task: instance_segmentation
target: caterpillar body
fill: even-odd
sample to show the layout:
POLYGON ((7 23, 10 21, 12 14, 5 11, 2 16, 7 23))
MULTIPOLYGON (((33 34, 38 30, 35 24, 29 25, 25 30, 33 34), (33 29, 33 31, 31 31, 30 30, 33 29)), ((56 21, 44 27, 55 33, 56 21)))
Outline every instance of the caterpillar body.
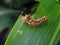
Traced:
POLYGON ((47 17, 45 16, 40 19, 36 20, 34 20, 34 19, 29 16, 31 15, 26 15, 21 19, 26 23, 27 23, 32 26, 36 26, 40 25, 46 21, 47 21, 47 17))

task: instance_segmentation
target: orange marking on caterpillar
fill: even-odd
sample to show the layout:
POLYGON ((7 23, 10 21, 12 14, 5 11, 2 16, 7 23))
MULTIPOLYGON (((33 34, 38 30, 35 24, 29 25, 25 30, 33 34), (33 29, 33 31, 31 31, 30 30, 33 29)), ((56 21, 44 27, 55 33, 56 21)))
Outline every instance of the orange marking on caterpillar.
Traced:
POLYGON ((22 20, 32 26, 36 26, 40 25, 46 21, 47 21, 47 17, 45 16, 40 19, 36 20, 34 20, 34 19, 29 16, 31 15, 25 15, 22 19, 22 20))

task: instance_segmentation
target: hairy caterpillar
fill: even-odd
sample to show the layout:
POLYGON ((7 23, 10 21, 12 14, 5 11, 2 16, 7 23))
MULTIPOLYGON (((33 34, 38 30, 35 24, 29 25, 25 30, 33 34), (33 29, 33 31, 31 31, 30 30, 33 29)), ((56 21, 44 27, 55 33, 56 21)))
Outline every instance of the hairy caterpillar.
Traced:
POLYGON ((34 19, 30 17, 31 16, 26 14, 22 19, 22 20, 32 26, 36 26, 40 25, 44 22, 47 21, 47 17, 45 16, 40 19, 36 20, 34 20, 34 19))

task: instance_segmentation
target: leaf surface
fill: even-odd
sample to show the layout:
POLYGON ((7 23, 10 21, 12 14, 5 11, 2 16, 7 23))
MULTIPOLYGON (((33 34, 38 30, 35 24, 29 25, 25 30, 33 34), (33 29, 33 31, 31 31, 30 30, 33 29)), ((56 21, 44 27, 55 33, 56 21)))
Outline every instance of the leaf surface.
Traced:
POLYGON ((55 0, 38 0, 40 3, 35 14, 34 13, 34 18, 37 19, 43 17, 43 16, 47 16, 48 17, 48 21, 39 26, 35 27, 30 26, 27 24, 22 22, 21 17, 22 16, 20 16, 12 29, 12 30, 6 41, 5 45, 57 45, 57 44, 60 39, 60 4, 55 0))

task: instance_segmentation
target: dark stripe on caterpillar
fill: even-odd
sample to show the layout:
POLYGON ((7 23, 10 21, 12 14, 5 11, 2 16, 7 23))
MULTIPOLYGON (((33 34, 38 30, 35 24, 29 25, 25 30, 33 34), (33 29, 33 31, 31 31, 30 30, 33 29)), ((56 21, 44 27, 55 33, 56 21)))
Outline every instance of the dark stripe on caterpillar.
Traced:
POLYGON ((47 21, 47 17, 45 16, 40 19, 36 20, 34 20, 34 19, 29 16, 31 15, 26 15, 21 19, 24 19, 22 20, 32 26, 36 26, 40 25, 46 21, 47 21))

